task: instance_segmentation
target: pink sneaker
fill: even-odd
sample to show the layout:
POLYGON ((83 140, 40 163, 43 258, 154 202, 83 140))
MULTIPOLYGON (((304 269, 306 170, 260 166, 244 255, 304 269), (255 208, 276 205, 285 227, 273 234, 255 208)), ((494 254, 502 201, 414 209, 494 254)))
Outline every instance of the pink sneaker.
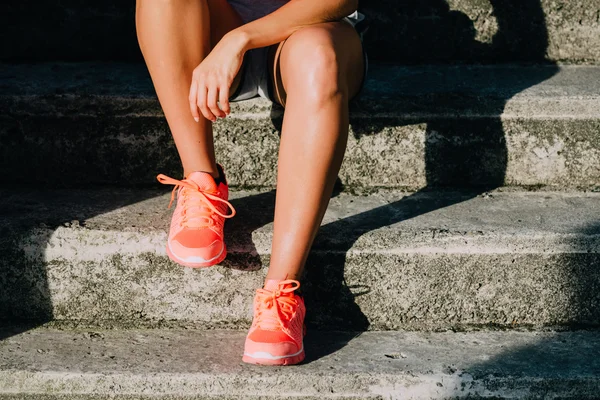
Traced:
POLYGON ((163 184, 175 185, 171 198, 170 208, 175 198, 175 192, 177 192, 177 203, 173 215, 167 245, 167 254, 172 261, 187 267, 197 268, 215 265, 223 261, 226 256, 226 248, 223 235, 224 219, 235 216, 235 210, 228 201, 228 187, 226 183, 221 182, 218 186, 210 174, 202 172, 193 172, 186 178, 182 180, 177 180, 161 174, 157 176, 158 181, 163 184))
POLYGON ((304 320, 306 311, 303 299, 294 293, 301 285, 297 280, 286 280, 282 281, 268 280, 264 289, 258 289, 254 301, 254 319, 246 340, 243 361, 250 364, 271 365, 288 365, 297 364, 303 361, 305 357, 303 338, 305 334, 304 320))

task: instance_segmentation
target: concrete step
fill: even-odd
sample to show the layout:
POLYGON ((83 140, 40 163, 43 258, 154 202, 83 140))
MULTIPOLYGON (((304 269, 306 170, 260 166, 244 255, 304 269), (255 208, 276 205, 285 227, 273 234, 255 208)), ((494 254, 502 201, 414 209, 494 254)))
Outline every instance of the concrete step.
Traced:
POLYGON ((367 49, 376 59, 404 63, 492 62, 539 61, 598 64, 600 60, 600 46, 594 44, 600 36, 600 0, 572 0, 568 1, 536 0, 491 1, 485 0, 441 0, 413 1, 380 0, 373 2, 361 2, 364 12, 372 19, 371 28, 366 37, 367 49))
MULTIPOLYGON (((360 2, 361 9, 371 20, 371 28, 365 39, 370 56, 379 61, 408 63, 469 62, 506 62, 540 60, 599 63, 600 59, 600 0, 524 0, 514 1, 460 0, 395 1, 391 0, 360 2)), ((58 6, 33 0, 22 0, 18 2, 4 2, 0 7, 0 24, 4 33, 0 37, 0 60, 54 61, 59 60, 81 61, 86 60, 141 60, 135 33, 134 2, 107 0, 91 4, 73 0, 62 0, 58 6)))
MULTIPOLYGON (((333 198, 309 259, 303 287, 308 309, 308 324, 319 329, 376 330, 470 330, 484 327, 515 328, 599 326, 600 315, 600 193, 523 192, 504 189, 491 192, 379 192, 365 197, 342 193, 333 198)), ((255 289, 261 286, 269 263, 274 193, 235 191, 232 201, 239 214, 225 227, 229 256, 224 265, 200 270, 185 269, 170 262, 165 253, 166 232, 169 222, 168 195, 153 191, 105 189, 87 190, 33 191, 4 188, 0 192, 0 319, 46 321, 113 326, 157 326, 247 329, 251 320, 251 304, 255 289)))
POLYGON ((547 333, 510 332, 430 333, 372 332, 360 334, 309 331, 305 344, 308 360, 301 366, 279 368, 251 366, 241 363, 245 332, 218 331, 143 330, 69 331, 39 329, 0 340, 0 399, 154 399, 158 398, 181 399, 403 399, 597 399, 600 392, 600 338, 599 332, 547 333))
MULTIPOLYGON (((417 189, 427 186, 461 186, 542 185, 560 188, 596 188, 600 181, 600 67, 520 67, 516 66, 404 67, 373 65, 363 96, 354 104, 351 121, 352 132, 340 178, 345 185, 358 189, 371 189, 375 187, 417 189)), ((0 181, 4 183, 30 183, 67 186, 100 184, 135 185, 152 185, 158 172, 180 175, 179 160, 144 66, 135 64, 110 64, 1 65, 0 104, 5 111, 0 118, 0 181)), ((215 124, 218 160, 226 166, 231 185, 241 187, 274 187, 281 112, 267 101, 253 100, 236 104, 232 116, 215 124)))

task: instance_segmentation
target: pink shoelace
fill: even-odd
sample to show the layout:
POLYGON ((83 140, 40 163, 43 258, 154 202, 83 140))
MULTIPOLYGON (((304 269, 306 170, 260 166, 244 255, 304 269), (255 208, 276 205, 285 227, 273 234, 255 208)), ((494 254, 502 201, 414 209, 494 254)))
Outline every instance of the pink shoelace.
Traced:
POLYGON ((298 304, 293 292, 300 287, 300 283, 295 280, 285 280, 278 283, 278 287, 275 291, 271 291, 264 289, 258 289, 257 292, 255 306, 255 323, 257 328, 267 330, 276 330, 285 325, 291 319, 298 304))
POLYGON ((223 223, 221 222, 216 222, 213 216, 215 214, 223 218, 231 218, 235 216, 236 212, 233 206, 227 201, 214 194, 202 190, 195 182, 187 180, 178 180, 161 174, 156 177, 160 183, 175 186, 172 192, 169 208, 171 207, 177 193, 183 207, 183 213, 182 218, 179 222, 181 226, 192 228, 200 228, 213 226, 216 223, 223 223), (213 202, 218 203, 232 211, 230 214, 223 214, 213 202))

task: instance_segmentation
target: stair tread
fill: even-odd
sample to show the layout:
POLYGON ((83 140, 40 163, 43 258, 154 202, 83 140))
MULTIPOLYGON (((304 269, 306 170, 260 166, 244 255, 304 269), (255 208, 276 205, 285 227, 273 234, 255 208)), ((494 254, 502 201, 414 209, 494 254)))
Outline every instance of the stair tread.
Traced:
MULTIPOLYGON (((411 115, 415 118, 429 118, 433 115, 440 117, 458 112, 471 114, 519 116, 560 115, 573 117, 596 116, 600 101, 600 66, 508 65, 443 65, 403 66, 372 64, 365 87, 357 103, 353 118, 363 118, 390 115, 411 115)), ((89 102, 104 99, 104 106, 119 113, 161 114, 147 70, 143 64, 110 62, 74 63, 0 64, 0 99, 15 101, 21 98, 31 100, 31 97, 62 97, 61 107, 68 101, 70 114, 90 114, 89 102), (145 110, 132 109, 132 101, 145 110), (114 102, 122 103, 119 108, 114 102)), ((230 119, 256 118, 270 115, 271 104, 262 98, 235 103, 230 119)), ((55 105, 42 102, 25 105, 11 111, 19 113, 39 113, 60 111, 55 105)))
POLYGON ((600 336, 595 332, 489 332, 455 333, 368 332, 364 333, 309 331, 306 341, 307 361, 301 366, 282 368, 249 366, 241 363, 245 332, 214 330, 210 331, 178 330, 58 330, 41 328, 25 332, 2 333, 0 344, 0 396, 20 394, 24 398, 33 398, 37 395, 72 396, 135 396, 140 399, 158 396, 229 398, 242 395, 246 398, 348 398, 435 399, 480 396, 508 399, 528 397, 595 398, 600 390, 600 336))
MULTIPOLYGON (((332 198, 315 245, 316 251, 354 250, 358 252, 402 251, 411 252, 535 252, 554 253, 588 251, 599 251, 600 231, 597 218, 600 213, 600 192, 544 191, 530 192, 505 188, 491 191, 424 191, 413 193, 398 191, 381 191, 367 195, 355 195, 343 192, 332 198)), ((66 240, 78 241, 87 232, 94 237, 102 235, 107 242, 125 238, 121 233, 131 233, 134 237, 148 236, 150 247, 136 246, 130 250, 135 252, 156 251, 161 253, 172 210, 168 209, 170 193, 158 190, 108 188, 79 190, 5 189, 1 190, 0 205, 6 216, 0 224, 17 234, 33 228, 55 229, 66 240)), ((229 252, 247 252, 251 248, 261 254, 268 254, 272 233, 275 191, 255 191, 235 190, 231 192, 231 201, 239 214, 226 224, 229 252)), ((83 239, 78 246, 79 251, 70 255, 87 257, 99 243, 83 239)), ((62 258, 61 246, 50 253, 62 258)))

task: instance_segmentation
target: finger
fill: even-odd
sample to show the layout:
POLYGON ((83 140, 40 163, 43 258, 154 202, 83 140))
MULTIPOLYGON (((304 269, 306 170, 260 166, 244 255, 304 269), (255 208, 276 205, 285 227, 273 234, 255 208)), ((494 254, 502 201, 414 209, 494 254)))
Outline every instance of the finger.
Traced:
POLYGON ((227 85, 222 83, 220 86, 219 93, 219 99, 220 109, 223 111, 225 115, 229 115, 230 113, 229 96, 229 88, 227 85))
POLYGON ((225 117, 224 113, 220 110, 217 104, 218 94, 218 89, 217 84, 213 82, 209 86, 207 94, 207 104, 213 115, 217 117, 221 117, 221 118, 225 117))
POLYGON ((197 106, 200 110, 203 116, 210 121, 215 122, 216 118, 209 109, 207 105, 207 88, 205 82, 200 82, 198 86, 197 102, 197 106))
POLYGON ((197 104, 198 84, 196 80, 192 80, 189 96, 189 104, 191 113, 193 117, 196 122, 199 122, 200 116, 200 115, 197 104))

